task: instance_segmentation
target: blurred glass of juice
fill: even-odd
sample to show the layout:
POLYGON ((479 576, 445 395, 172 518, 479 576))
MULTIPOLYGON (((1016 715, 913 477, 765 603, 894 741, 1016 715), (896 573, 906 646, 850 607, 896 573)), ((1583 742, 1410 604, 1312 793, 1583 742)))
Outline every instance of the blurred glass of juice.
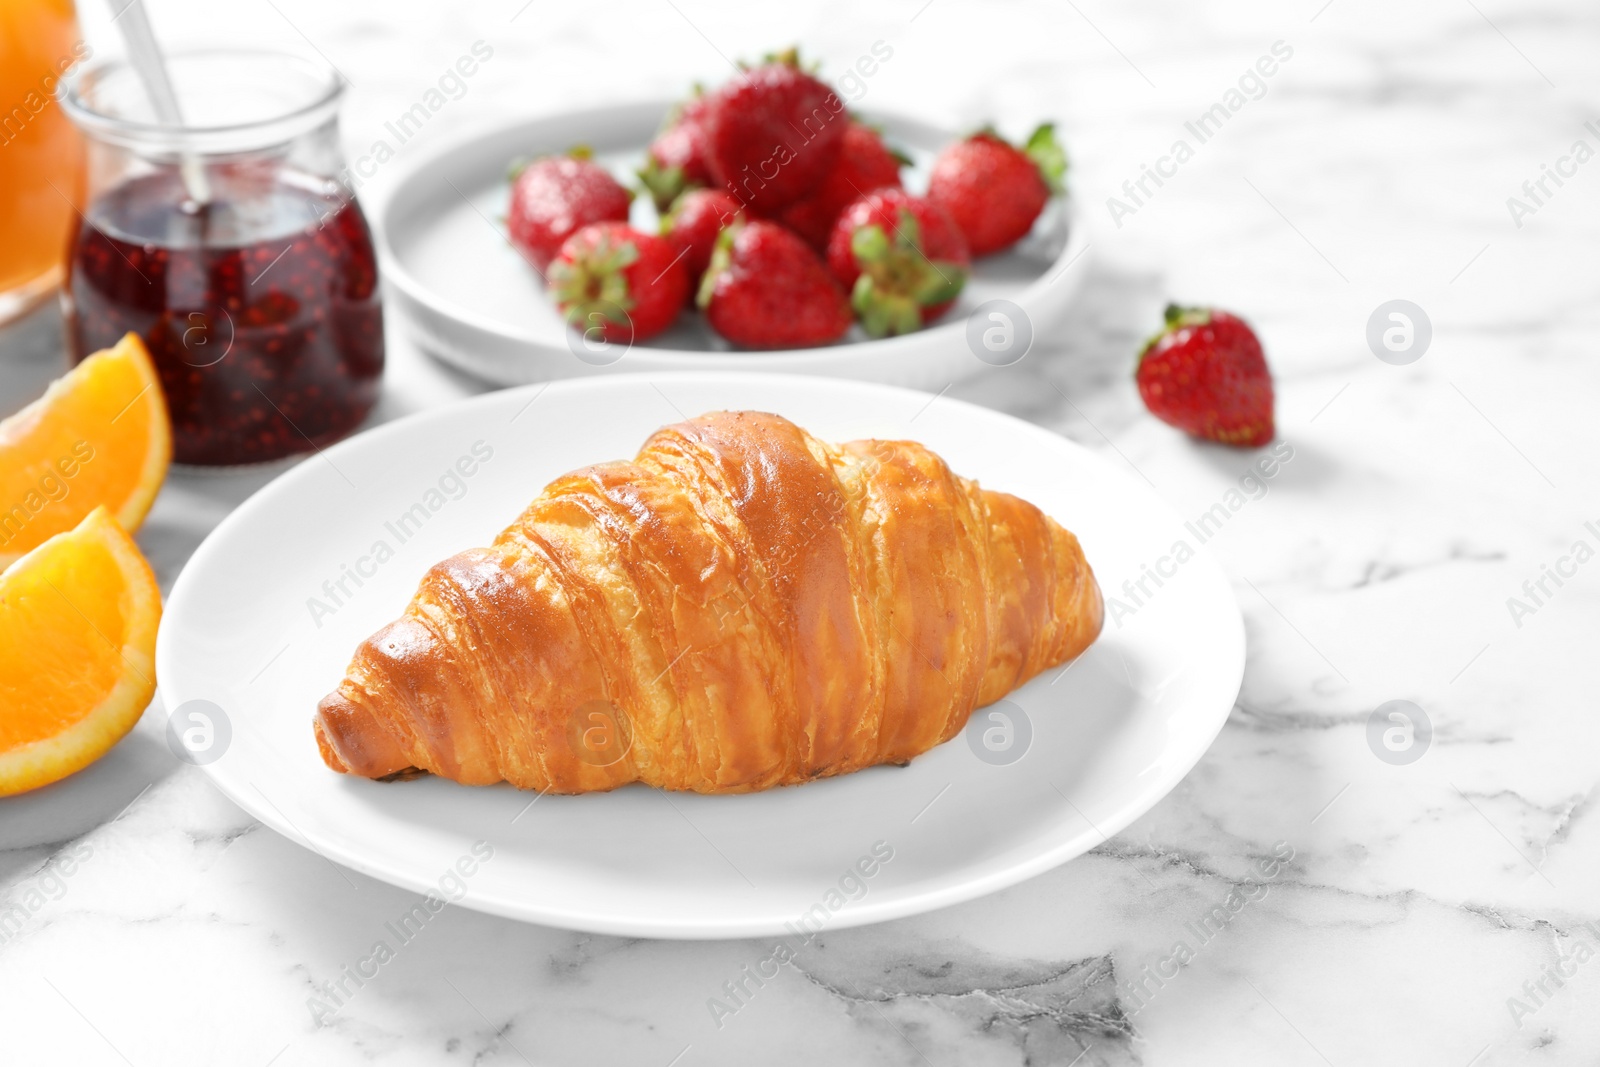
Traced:
POLYGON ((75 211, 73 201, 81 196, 82 146, 80 136, 56 102, 56 90, 61 78, 91 52, 80 36, 72 0, 0 0, 0 323, 11 320, 38 303, 57 286, 75 211))

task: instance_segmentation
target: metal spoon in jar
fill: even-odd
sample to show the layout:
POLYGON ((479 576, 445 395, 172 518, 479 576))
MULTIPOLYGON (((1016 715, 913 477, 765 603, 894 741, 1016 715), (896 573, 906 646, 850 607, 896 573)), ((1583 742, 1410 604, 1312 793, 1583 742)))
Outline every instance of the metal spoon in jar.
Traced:
MULTIPOLYGON (((131 62, 145 88, 156 116, 162 124, 181 129, 184 125, 182 114, 166 65, 164 57, 148 19, 142 0, 128 0, 119 10, 117 0, 107 0, 113 11, 113 21, 119 23, 122 35, 128 48, 131 62)), ((212 199, 209 182, 199 159, 185 152, 179 159, 180 175, 190 199, 197 205, 207 205, 212 199)))

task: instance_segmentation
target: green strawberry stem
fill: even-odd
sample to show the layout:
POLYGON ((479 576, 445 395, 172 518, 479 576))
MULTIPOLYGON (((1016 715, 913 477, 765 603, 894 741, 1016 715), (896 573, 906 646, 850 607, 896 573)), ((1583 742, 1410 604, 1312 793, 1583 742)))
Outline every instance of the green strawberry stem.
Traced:
POLYGON ((632 241, 613 242, 605 236, 594 247, 573 260, 558 260, 549 267, 549 280, 558 304, 564 309, 569 323, 579 324, 589 322, 591 315, 598 314, 611 322, 621 325, 628 321, 626 313, 635 306, 625 273, 626 268, 639 259, 638 249, 632 241))
POLYGON ((869 274, 862 273, 853 287, 851 304, 869 337, 877 338, 914 332, 921 327, 921 312, 917 301, 909 295, 883 291, 869 274))
POLYGON ((1212 318, 1212 310, 1208 308, 1184 307, 1170 302, 1164 309, 1164 319, 1167 329, 1175 329, 1208 324, 1212 318))
MULTIPOLYGON (((808 65, 802 62, 798 46, 792 46, 785 49, 763 55, 761 65, 772 65, 777 64, 786 65, 807 74, 814 76, 818 74, 821 65, 819 60, 808 65)), ((748 65, 742 61, 737 65, 742 69, 750 69, 748 65)))
POLYGON ((1142 362, 1151 349, 1165 336, 1178 330, 1208 324, 1213 316, 1210 308, 1186 307, 1173 303, 1168 303, 1163 311, 1163 327, 1148 338, 1140 350, 1136 365, 1142 362))
POLYGON ((954 299, 965 285, 967 270, 957 263, 930 261, 921 248, 921 228, 909 210, 901 209, 892 240, 880 225, 872 224, 860 227, 851 236, 851 250, 861 271, 852 290, 852 305, 868 335, 875 338, 912 332, 922 327, 922 308, 935 307, 954 299))
POLYGON ((874 225, 859 227, 851 236, 851 250, 858 263, 862 264, 864 268, 868 265, 877 263, 887 255, 890 245, 887 236, 881 227, 874 225))
POLYGON ((658 212, 666 212, 682 193, 686 192, 691 186, 686 180, 682 167, 662 167, 653 157, 646 159, 645 165, 637 170, 636 174, 645 191, 649 194, 658 212))
POLYGON ((1043 123, 1035 129, 1024 144, 1023 151, 1035 164, 1051 192, 1057 195, 1064 193, 1064 180, 1069 164, 1066 152, 1055 137, 1054 123, 1043 123))
POLYGON ((963 289, 967 275, 966 268, 959 264, 946 261, 930 261, 931 270, 924 279, 916 294, 917 302, 924 306, 936 306, 955 299, 963 289))
POLYGON ((699 289, 696 296, 696 306, 703 311, 709 306, 715 291, 717 279, 732 265, 732 248, 736 235, 744 227, 741 222, 723 228, 716 239, 710 260, 701 280, 699 289))

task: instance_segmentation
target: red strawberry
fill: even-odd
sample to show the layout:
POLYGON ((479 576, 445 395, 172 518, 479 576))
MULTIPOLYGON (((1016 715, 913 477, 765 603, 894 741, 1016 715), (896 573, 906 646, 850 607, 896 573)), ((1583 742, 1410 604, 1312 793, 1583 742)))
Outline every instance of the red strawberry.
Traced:
POLYGON ((662 223, 662 234, 683 253, 683 263, 693 289, 697 285, 709 264, 718 234, 739 216, 743 206, 723 191, 714 189, 693 189, 680 196, 662 223))
POLYGON ((735 197, 759 213, 768 215, 810 193, 831 169, 838 155, 848 121, 842 100, 828 86, 801 69, 793 50, 734 77, 709 96, 706 124, 709 144, 708 162, 713 176, 735 197))
POLYGON ((1188 433, 1209 440, 1241 447, 1256 447, 1269 443, 1274 437, 1273 384, 1260 342, 1245 322, 1222 310, 1188 309, 1169 304, 1165 313, 1165 327, 1142 349, 1136 374, 1139 391, 1148 409, 1160 419, 1188 433))
POLYGON ((697 86, 693 97, 674 110, 664 127, 648 148, 645 166, 637 172, 642 183, 650 193, 658 211, 665 211, 687 189, 711 184, 713 180, 707 161, 708 142, 705 124, 709 102, 697 86))
POLYGON ((598 328, 606 341, 625 343, 645 340, 670 326, 686 300, 690 280, 680 260, 680 250, 665 239, 637 231, 621 223, 607 222, 584 227, 565 241, 549 269, 549 286, 571 326, 586 331, 598 328))
POLYGON ((1067 164, 1066 155, 1055 140, 1052 123, 1039 126, 1021 149, 1013 146, 988 129, 945 148, 935 160, 930 177, 927 196, 947 207, 965 235, 973 256, 983 256, 1010 246, 1027 234, 1052 194, 1061 192, 1067 164))
POLYGON ((805 347, 830 343, 842 337, 852 323, 849 300, 820 259, 802 239, 777 223, 759 220, 728 227, 720 234, 711 262, 701 283, 698 302, 714 330, 737 345, 755 348, 805 347))
POLYGON ((514 246, 542 273, 567 239, 583 226, 604 221, 627 221, 632 195, 601 166, 589 160, 587 151, 581 149, 566 157, 550 157, 533 161, 514 175, 508 223, 509 236, 514 246))
POLYGON ((947 211, 933 201, 890 187, 864 196, 848 206, 837 221, 828 246, 828 263, 834 275, 852 294, 852 306, 869 336, 876 337, 912 332, 945 311, 963 288, 971 262, 965 239, 947 211))
POLYGON ((846 129, 837 161, 815 190, 779 211, 776 218, 799 234, 820 253, 825 254, 834 225, 844 208, 861 196, 880 188, 901 186, 900 167, 907 161, 888 148, 877 131, 853 121, 846 129))

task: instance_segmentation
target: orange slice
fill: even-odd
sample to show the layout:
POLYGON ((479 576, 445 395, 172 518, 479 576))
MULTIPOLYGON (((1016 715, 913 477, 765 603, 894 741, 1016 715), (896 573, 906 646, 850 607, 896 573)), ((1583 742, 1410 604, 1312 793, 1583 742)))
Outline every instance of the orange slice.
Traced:
POLYGON ((44 396, 0 424, 0 567, 4 567, 49 538, 74 527, 97 506, 105 506, 127 531, 134 531, 142 521, 162 484, 171 455, 171 436, 163 394, 150 358, 138 336, 129 332, 114 348, 95 353, 49 387, 44 396))
POLYGON ((131 729, 153 697, 155 687, 154 648, 161 611, 160 593, 152 571, 131 538, 104 507, 94 509, 74 530, 54 536, 0 573, 0 797, 22 792, 57 781, 97 760, 131 729))

